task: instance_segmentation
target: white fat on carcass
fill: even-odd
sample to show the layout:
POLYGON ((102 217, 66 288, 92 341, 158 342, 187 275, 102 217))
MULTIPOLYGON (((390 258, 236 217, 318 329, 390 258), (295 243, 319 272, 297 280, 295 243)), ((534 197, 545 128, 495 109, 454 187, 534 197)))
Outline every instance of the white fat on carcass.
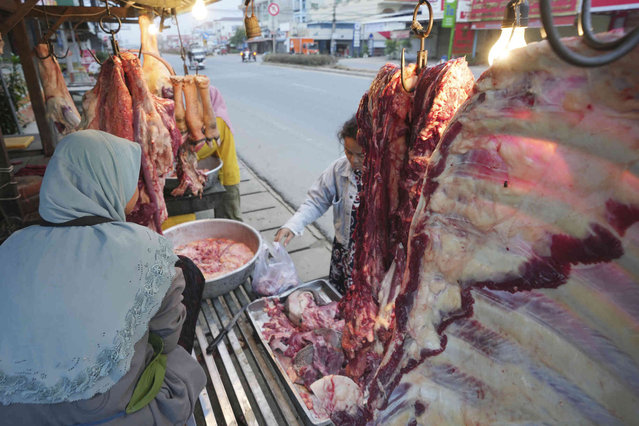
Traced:
POLYGON ((287 310, 289 319, 299 327, 302 323, 305 310, 309 307, 313 307, 316 305, 314 299, 313 293, 306 291, 295 291, 289 295, 286 301, 286 310, 287 310))
POLYGON ((351 415, 355 415, 357 411, 357 407, 362 404, 362 393, 358 385, 348 377, 339 375, 328 375, 314 382, 310 387, 313 394, 313 411, 321 418, 329 417, 331 413, 344 411, 351 415))

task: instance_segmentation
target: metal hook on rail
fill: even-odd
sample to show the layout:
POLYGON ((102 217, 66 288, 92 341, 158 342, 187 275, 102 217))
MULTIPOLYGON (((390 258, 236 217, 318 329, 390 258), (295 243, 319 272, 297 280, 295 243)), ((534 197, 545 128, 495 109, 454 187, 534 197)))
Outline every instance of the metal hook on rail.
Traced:
POLYGON ((110 34, 112 50, 113 50, 113 55, 120 57, 120 51, 118 43, 114 35, 120 31, 122 24, 121 19, 116 15, 111 14, 108 2, 108 0, 105 0, 106 8, 106 13, 100 17, 99 25, 103 32, 110 34), (118 25, 116 30, 110 29, 107 30, 104 25, 104 18, 115 18, 118 25))
POLYGON ((46 44, 47 46, 47 55, 43 56, 42 56, 38 53, 37 49, 34 49, 34 54, 38 59, 43 61, 49 57, 53 57, 59 60, 62 59, 66 58, 70 53, 70 49, 68 48, 63 56, 59 56, 55 54, 54 48, 53 48, 51 40, 45 40, 47 41, 42 41, 36 44, 46 44))
MULTIPOLYGON (((431 5, 428 0, 418 0, 418 3, 414 9, 412 23, 410 29, 420 41, 420 48, 417 52, 416 65, 416 72, 419 73, 427 64, 427 52, 425 49, 425 40, 429 35, 432 29, 433 23, 433 10, 431 5), (427 4, 429 12, 429 22, 426 29, 421 25, 417 19, 417 14, 421 5, 427 4)), ((405 49, 402 49, 401 60, 401 66, 400 70, 401 74, 401 80, 402 86, 405 91, 411 93, 416 89, 414 88, 408 88, 406 83, 405 72, 405 49)))

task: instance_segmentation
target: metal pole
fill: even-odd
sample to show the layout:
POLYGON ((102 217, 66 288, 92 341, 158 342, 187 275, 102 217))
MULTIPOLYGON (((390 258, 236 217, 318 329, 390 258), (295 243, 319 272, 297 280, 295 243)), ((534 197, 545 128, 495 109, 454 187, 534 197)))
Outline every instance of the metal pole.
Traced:
POLYGON ((456 23, 453 23, 453 25, 450 29, 451 32, 450 33, 448 49, 448 53, 447 58, 449 61, 452 57, 452 50, 454 39, 454 38, 456 23))
POLYGON ((333 9, 333 14, 332 27, 330 43, 330 53, 331 55, 335 55, 336 45, 335 38, 334 40, 335 35, 336 23, 336 9, 338 1, 339 0, 334 0, 333 9))

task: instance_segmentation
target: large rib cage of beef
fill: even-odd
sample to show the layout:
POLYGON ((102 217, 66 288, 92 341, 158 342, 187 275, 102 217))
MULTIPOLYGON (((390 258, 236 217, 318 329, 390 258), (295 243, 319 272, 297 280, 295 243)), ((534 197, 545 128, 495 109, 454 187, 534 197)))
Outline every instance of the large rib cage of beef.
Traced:
MULTIPOLYGON (((354 361, 362 355, 379 363, 359 378, 369 398, 360 418, 339 420, 380 424, 550 423, 559 424, 630 424, 639 417, 639 226, 639 75, 636 71, 639 49, 605 68, 581 69, 563 63, 544 41, 513 52, 510 59, 494 66, 478 81, 473 94, 447 128, 427 163, 421 195, 410 225, 408 248, 400 274, 391 264, 377 295, 378 315, 367 319, 374 325, 374 341, 354 350, 354 361)), ((570 48, 588 56, 593 53, 577 39, 563 41, 570 48)))

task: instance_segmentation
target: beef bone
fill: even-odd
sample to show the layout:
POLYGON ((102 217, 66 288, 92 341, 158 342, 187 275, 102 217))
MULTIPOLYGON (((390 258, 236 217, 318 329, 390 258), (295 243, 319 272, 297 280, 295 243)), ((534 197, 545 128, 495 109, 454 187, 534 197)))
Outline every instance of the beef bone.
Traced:
POLYGON ((185 76, 184 79, 183 91, 185 99, 185 115, 189 138, 192 143, 199 143, 205 141, 205 136, 202 130, 204 125, 202 108, 196 83, 195 76, 185 76))
POLYGON ((204 134, 206 138, 206 142, 210 145, 214 139, 218 144, 220 135, 218 128, 217 130, 216 117, 213 108, 211 98, 209 91, 209 79, 207 76, 197 75, 195 78, 203 108, 204 134))

